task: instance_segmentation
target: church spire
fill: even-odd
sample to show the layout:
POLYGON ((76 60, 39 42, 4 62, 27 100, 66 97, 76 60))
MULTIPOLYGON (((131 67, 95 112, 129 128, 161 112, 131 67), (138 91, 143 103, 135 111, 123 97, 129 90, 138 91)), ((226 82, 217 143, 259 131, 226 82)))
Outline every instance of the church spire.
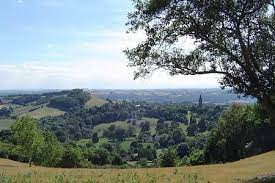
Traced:
POLYGON ((199 101, 199 106, 201 109, 202 105, 202 96, 200 94, 199 101))

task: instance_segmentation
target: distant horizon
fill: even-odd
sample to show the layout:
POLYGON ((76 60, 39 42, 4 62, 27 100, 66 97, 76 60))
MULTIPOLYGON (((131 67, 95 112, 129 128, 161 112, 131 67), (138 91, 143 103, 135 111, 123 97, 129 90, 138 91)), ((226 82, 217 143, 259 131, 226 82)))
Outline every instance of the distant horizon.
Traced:
POLYGON ((0 91, 36 91, 59 90, 72 90, 76 89, 93 90, 185 90, 183 89, 192 90, 200 90, 209 89, 226 90, 230 90, 229 88, 225 89, 224 89, 217 87, 210 87, 208 88, 45 88, 21 89, 20 88, 16 89, 0 89, 0 91))

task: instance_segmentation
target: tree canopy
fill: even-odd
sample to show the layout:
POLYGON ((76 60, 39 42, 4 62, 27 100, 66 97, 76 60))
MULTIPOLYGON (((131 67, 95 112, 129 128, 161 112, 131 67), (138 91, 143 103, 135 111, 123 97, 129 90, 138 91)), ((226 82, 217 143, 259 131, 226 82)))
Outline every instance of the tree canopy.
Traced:
POLYGON ((126 55, 130 61, 129 66, 137 68, 134 78, 143 77, 158 69, 163 69, 168 71, 172 75, 182 74, 186 75, 209 74, 221 74, 222 78, 219 81, 222 87, 230 87, 237 93, 247 96, 252 96, 256 98, 263 104, 271 119, 275 123, 275 106, 273 98, 275 89, 275 63, 274 59, 275 51, 275 6, 274 0, 263 0, 259 1, 243 0, 133 0, 135 7, 135 11, 129 14, 129 22, 128 20, 129 31, 135 32, 141 30, 145 31, 146 35, 146 40, 140 43, 137 47, 125 50, 126 55), (194 48, 190 51, 184 43, 185 38, 195 41, 194 48))

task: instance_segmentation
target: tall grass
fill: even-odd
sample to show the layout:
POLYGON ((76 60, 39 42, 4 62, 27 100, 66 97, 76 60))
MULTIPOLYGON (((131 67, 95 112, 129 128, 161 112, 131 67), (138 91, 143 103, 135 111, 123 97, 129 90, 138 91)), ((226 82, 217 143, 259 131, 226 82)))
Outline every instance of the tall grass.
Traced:
POLYGON ((41 183, 45 182, 50 183, 103 183, 148 183, 169 182, 188 183, 208 183, 208 181, 205 181, 203 178, 196 174, 172 175, 163 179, 159 179, 154 175, 148 173, 144 176, 140 177, 137 173, 129 172, 123 175, 119 173, 115 175, 108 177, 108 175, 99 174, 95 176, 91 175, 91 177, 89 176, 84 177, 79 174, 67 173, 60 173, 62 174, 48 176, 35 171, 34 171, 23 174, 17 174, 12 176, 4 173, 0 173, 0 183, 37 183, 37 182, 41 183), (175 178, 176 175, 179 178, 175 178))

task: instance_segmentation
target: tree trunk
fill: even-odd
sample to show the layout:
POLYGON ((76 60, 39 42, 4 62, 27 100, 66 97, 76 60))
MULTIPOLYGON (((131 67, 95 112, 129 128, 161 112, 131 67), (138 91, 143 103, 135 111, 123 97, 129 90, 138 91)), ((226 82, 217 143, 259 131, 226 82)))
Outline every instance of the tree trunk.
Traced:
POLYGON ((32 157, 30 157, 29 160, 29 167, 33 166, 32 165, 32 157))
POLYGON ((272 97, 268 97, 264 98, 264 99, 262 103, 263 108, 267 113, 267 114, 269 117, 270 123, 273 128, 275 128, 275 105, 271 98, 272 97))

